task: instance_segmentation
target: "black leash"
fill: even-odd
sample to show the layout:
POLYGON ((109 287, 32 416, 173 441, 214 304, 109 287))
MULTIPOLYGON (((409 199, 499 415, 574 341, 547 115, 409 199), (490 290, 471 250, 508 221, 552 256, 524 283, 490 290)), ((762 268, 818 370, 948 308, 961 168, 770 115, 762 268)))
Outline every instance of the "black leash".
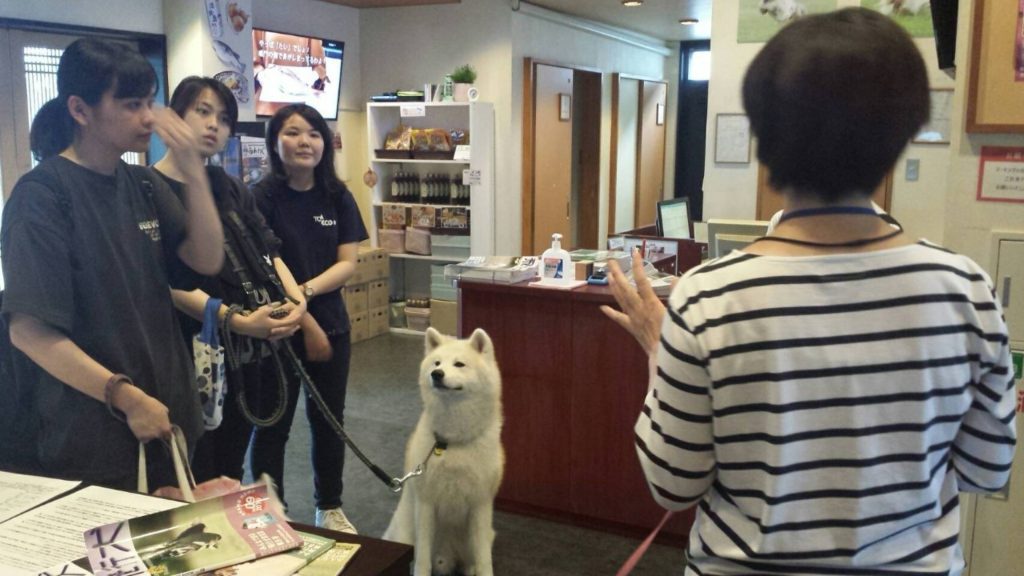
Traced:
MULTIPOLYGON (((299 379, 302 387, 320 411, 334 432, 369 469, 380 480, 393 492, 399 493, 408 480, 423 473, 427 461, 434 454, 440 455, 448 444, 439 440, 421 465, 401 478, 390 476, 368 458, 351 439, 329 408, 288 340, 284 339, 277 342, 262 340, 254 341, 253 350, 256 359, 262 358, 262 350, 267 350, 277 369, 279 403, 270 418, 260 419, 250 410, 245 397, 244 383, 239 387, 236 397, 240 411, 247 421, 257 426, 266 427, 276 424, 283 416, 287 406, 287 378, 281 352, 285 355, 299 379)), ((270 302, 270 296, 265 292, 259 293, 249 273, 251 267, 265 276, 269 285, 278 291, 280 300, 288 297, 271 263, 262 257, 257 242, 235 210, 223 211, 226 232, 232 237, 242 252, 242 258, 235 252, 230 241, 225 243, 225 254, 238 278, 252 310, 270 302), (243 260, 248 261, 248 267, 243 260)), ((230 365, 240 376, 241 358, 228 325, 230 317, 243 311, 242 306, 232 305, 223 321, 223 338, 226 356, 230 365)))

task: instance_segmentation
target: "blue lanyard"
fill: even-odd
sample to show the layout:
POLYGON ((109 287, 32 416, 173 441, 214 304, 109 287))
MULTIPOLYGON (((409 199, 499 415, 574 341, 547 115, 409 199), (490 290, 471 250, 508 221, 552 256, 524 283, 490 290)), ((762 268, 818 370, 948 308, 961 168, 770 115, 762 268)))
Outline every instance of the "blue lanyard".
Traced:
POLYGON ((811 208, 792 211, 783 213, 779 220, 779 223, 796 218, 809 217, 823 215, 846 215, 850 214, 878 216, 876 212, 872 207, 842 206, 827 206, 825 207, 811 208))

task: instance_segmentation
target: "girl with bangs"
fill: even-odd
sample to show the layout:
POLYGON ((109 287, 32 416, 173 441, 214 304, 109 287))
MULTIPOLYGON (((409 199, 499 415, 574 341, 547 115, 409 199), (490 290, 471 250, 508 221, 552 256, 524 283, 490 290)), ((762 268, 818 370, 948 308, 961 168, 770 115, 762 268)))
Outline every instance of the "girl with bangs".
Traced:
POLYGON ((202 432, 202 421, 192 371, 168 287, 193 288, 200 274, 215 274, 223 264, 222 233, 193 131, 173 111, 152 109, 157 75, 135 48, 116 42, 87 38, 72 43, 63 53, 58 70, 58 96, 43 106, 32 123, 30 146, 40 164, 19 180, 3 212, 1 239, 6 286, 2 308, 13 346, 28 356, 18 380, 17 419, 4 419, 14 441, 0 443, 0 466, 15 464, 21 469, 122 489, 137 487, 138 443, 147 443, 149 481, 155 486, 175 483, 169 454, 150 441, 169 437, 172 422, 182 428, 191 448, 202 432), (182 168, 185 192, 181 201, 151 170, 121 161, 124 152, 146 152, 154 130, 182 168))

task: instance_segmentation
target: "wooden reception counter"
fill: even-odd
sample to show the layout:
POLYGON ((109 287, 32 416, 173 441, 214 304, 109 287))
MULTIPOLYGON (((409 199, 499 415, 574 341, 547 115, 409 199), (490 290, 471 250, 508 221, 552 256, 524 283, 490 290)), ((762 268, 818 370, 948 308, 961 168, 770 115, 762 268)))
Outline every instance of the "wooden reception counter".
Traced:
MULTIPOLYGON (((525 284, 509 285, 463 281, 459 283, 459 333, 465 338, 477 327, 486 330, 494 342, 503 380, 504 425, 503 441, 507 457, 504 480, 498 497, 497 508, 638 536, 650 531, 665 512, 652 499, 635 453, 633 426, 640 412, 647 387, 647 359, 633 337, 602 314, 599 305, 615 303, 607 287, 585 286, 571 291, 531 288, 525 284)), ((693 518, 692 510, 678 515, 664 528, 664 541, 682 546, 693 518)))

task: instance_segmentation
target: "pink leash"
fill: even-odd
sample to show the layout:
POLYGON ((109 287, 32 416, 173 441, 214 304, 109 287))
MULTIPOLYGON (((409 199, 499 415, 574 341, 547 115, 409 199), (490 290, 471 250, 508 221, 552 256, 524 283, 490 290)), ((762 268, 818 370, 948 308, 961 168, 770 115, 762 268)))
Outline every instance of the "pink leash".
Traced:
POLYGON ((656 536, 675 512, 669 510, 649 535, 637 548, 618 570, 615 576, 626 576, 630 574, 636 565, 649 548, 656 536))

